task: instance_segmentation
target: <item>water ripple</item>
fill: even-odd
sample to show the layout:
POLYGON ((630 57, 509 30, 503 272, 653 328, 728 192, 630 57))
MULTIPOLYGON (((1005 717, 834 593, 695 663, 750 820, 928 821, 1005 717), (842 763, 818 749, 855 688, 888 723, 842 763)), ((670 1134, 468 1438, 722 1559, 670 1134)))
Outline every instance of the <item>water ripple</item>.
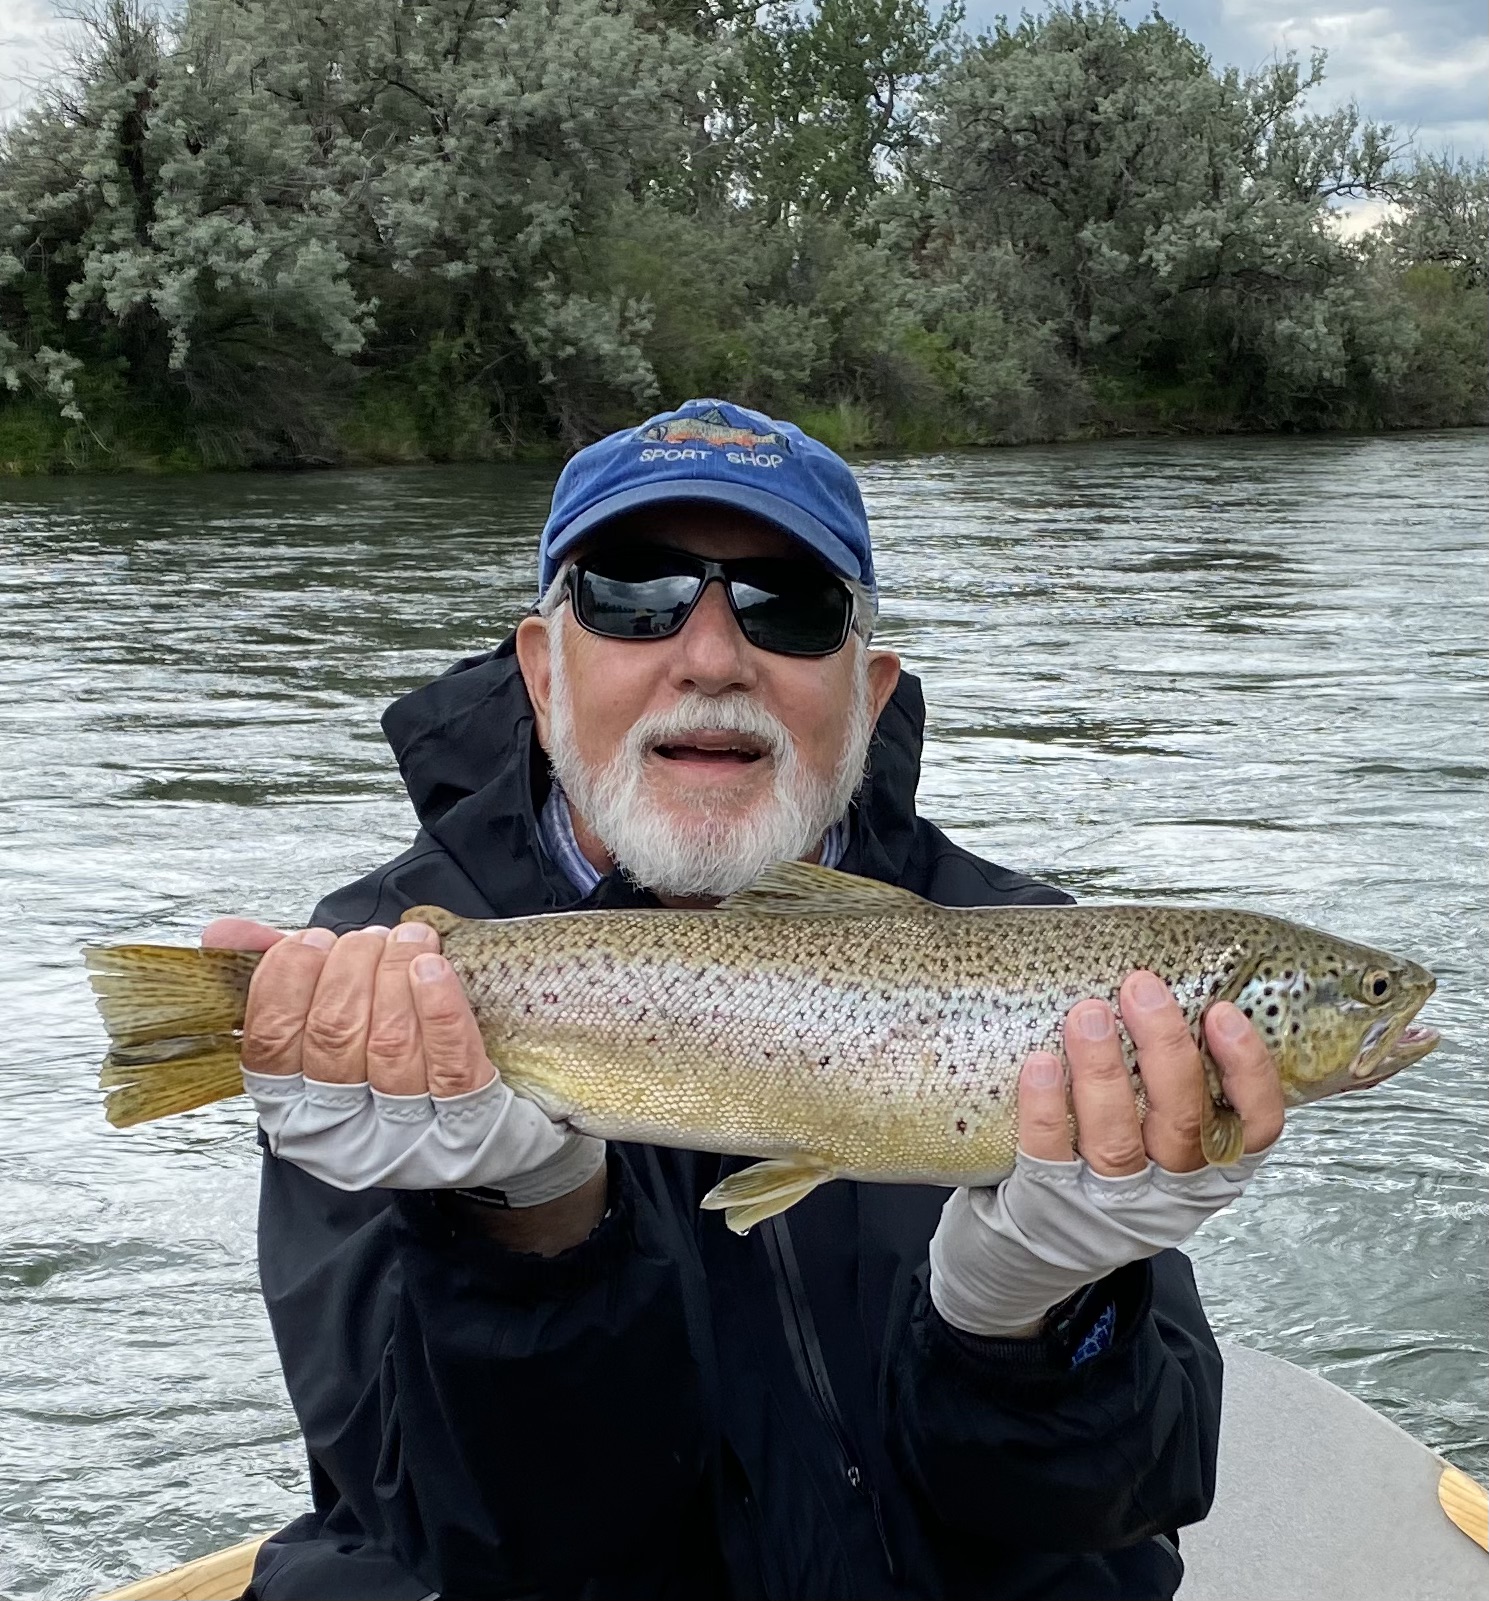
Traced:
MULTIPOLYGON (((1426 1064, 1377 1092, 1304 1110, 1243 1202, 1205 1226, 1193 1253, 1216 1329, 1319 1370, 1480 1476, 1485 1472, 1486 1038, 1483 696, 1486 652, 1483 433, 1348 440, 1161 442, 891 458, 861 464, 886 600, 882 635, 925 680, 931 716, 921 806, 967 845, 1099 900, 1172 899, 1258 906, 1418 956, 1440 975, 1432 1014, 1447 1042, 1426 1064)), ((51 481, 8 486, 0 512, 1 897, 17 930, 0 961, 0 1097, 9 1130, 0 1164, 0 1593, 70 1599, 279 1524, 303 1506, 303 1464, 252 1265, 256 1153, 243 1107, 226 1106, 120 1137, 103 1126, 91 1081, 100 1037, 76 953, 82 942, 121 937, 182 939, 225 910, 293 924, 316 895, 403 849, 413 821, 376 723, 387 700, 500 638, 529 604, 548 478, 536 470, 480 468, 168 481, 51 481)))

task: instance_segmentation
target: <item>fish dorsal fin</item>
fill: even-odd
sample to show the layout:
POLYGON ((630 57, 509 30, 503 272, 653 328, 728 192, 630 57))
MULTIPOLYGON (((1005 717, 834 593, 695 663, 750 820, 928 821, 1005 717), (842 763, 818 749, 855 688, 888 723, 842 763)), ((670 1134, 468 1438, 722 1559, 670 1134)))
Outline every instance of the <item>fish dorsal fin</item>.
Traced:
POLYGON ((764 871, 752 884, 721 901, 719 910, 732 912, 792 914, 883 915, 932 911, 932 903, 902 888, 814 864, 793 861, 775 863, 764 871))
POLYGON ((416 921, 424 923, 435 930, 443 939, 455 932, 466 920, 442 908, 430 905, 419 905, 408 908, 401 914, 400 922, 416 921))

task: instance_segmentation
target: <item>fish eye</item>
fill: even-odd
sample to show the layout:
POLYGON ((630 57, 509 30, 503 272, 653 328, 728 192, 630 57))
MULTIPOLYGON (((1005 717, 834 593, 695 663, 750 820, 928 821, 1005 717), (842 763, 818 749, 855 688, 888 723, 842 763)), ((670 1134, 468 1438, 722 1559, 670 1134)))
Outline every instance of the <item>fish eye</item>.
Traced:
POLYGON ((1372 970, 1365 974, 1361 985, 1363 998, 1368 1002, 1374 1004, 1381 1004, 1390 998, 1394 988, 1391 975, 1383 970, 1372 970))

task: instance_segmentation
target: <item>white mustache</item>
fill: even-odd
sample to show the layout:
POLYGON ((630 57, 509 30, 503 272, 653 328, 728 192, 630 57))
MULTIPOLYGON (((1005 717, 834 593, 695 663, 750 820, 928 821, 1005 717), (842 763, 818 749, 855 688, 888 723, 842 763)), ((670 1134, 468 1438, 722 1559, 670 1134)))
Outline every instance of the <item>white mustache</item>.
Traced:
POLYGON ((653 748, 682 741, 689 735, 701 732, 735 735, 759 745, 779 765, 795 754, 789 729, 776 716, 741 692, 711 697, 695 691, 684 695, 671 709, 642 716, 626 733, 622 755, 628 764, 639 764, 653 748))

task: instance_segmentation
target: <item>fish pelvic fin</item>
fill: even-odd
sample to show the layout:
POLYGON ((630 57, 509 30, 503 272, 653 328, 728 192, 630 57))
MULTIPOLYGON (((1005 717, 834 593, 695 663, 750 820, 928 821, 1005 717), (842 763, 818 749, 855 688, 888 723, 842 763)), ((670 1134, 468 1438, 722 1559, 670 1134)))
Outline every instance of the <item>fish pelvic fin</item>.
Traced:
POLYGON ((897 886, 809 863, 793 861, 772 864, 751 884, 720 901, 719 911, 779 913, 796 915, 825 914, 900 914, 936 911, 933 903, 897 886))
POLYGON ((822 1183, 836 1176, 826 1165, 810 1157, 796 1156, 763 1160, 725 1178, 706 1194, 700 1203, 702 1210, 724 1210, 726 1224, 735 1233, 743 1235, 757 1224, 790 1208, 822 1183))
POLYGON ((239 1033, 244 1017, 249 981, 261 957, 256 953, 141 945, 89 948, 83 952, 91 983, 112 1047, 100 1074, 100 1087, 111 1091, 104 1110, 112 1125, 126 1127, 204 1105, 242 1092, 239 1033))

